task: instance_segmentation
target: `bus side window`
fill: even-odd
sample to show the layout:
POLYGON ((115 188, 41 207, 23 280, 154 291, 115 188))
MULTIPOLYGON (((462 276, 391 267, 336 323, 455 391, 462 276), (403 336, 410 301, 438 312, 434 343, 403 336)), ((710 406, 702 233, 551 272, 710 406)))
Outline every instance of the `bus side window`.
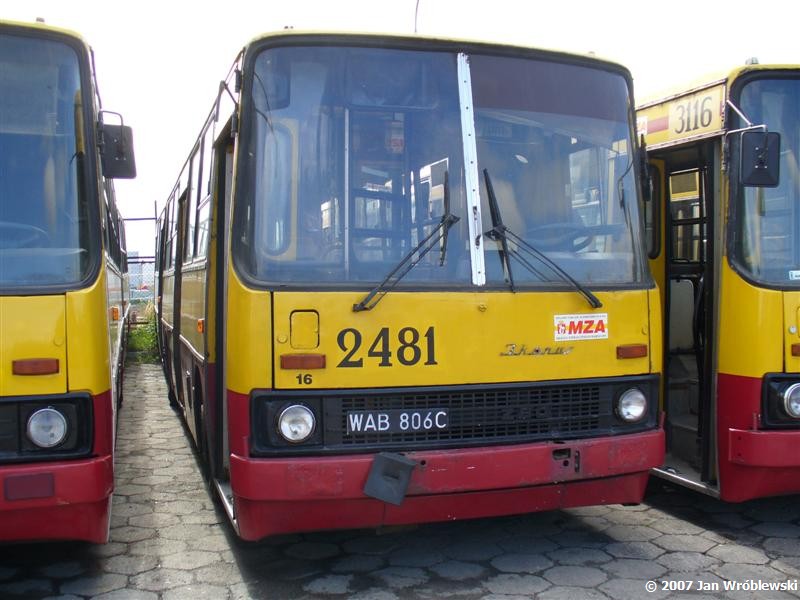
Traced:
POLYGON ((645 229, 645 239, 647 247, 647 251, 649 259, 655 259, 660 255, 661 245, 660 235, 661 195, 661 175, 660 170, 657 166, 650 164, 647 171, 648 175, 647 179, 644 183, 648 188, 648 193, 644 194, 644 208, 643 213, 645 229))

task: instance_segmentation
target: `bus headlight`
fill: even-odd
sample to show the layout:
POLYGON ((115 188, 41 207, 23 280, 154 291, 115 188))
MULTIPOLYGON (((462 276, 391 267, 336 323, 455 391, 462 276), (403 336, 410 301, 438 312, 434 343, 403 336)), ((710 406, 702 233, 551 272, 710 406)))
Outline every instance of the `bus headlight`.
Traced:
POLYGON ((313 412, 307 407, 303 405, 291 405, 284 409, 280 414, 278 418, 278 430, 281 436, 287 441, 293 443, 300 443, 305 441, 310 438, 315 429, 315 418, 313 412))
POLYGON ((800 383, 794 383, 787 388, 782 394, 783 404, 784 409, 787 415, 795 419, 800 419, 800 383))
POLYGON ((630 423, 639 421, 646 415, 647 409, 647 399, 644 393, 638 388, 631 388, 622 393, 617 400, 616 412, 618 417, 624 421, 630 423))
POLYGON ((41 448, 52 448, 60 444, 66 439, 68 431, 67 421, 63 414, 56 409, 48 407, 37 410, 30 415, 27 424, 27 433, 28 437, 32 443, 41 448))

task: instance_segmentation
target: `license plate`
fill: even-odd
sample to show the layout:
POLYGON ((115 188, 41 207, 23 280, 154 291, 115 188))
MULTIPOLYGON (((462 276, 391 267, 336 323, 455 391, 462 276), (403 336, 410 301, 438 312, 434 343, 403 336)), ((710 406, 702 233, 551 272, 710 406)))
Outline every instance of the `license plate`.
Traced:
POLYGON ((394 433, 432 431, 442 431, 448 428, 448 409, 409 410, 393 409, 381 411, 351 411, 346 413, 347 427, 347 434, 360 433, 394 433))

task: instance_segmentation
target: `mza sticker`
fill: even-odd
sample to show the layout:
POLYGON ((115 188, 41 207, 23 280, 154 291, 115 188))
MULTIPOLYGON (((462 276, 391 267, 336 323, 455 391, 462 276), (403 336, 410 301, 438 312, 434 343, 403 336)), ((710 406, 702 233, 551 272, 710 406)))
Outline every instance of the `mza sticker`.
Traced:
POLYGON ((578 314, 554 315, 554 322, 555 332, 554 337, 555 341, 581 340, 584 339, 608 339, 608 317, 607 313, 597 313, 593 314, 578 314))

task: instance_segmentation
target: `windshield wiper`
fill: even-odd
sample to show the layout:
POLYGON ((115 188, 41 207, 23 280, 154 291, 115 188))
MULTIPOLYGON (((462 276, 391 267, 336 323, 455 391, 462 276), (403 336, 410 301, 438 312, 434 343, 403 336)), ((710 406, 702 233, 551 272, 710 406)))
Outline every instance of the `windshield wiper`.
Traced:
POLYGON ((447 172, 445 172, 444 203, 444 212, 439 223, 422 241, 403 257, 384 279, 381 283, 374 288, 359 302, 353 305, 353 312, 370 310, 375 307, 380 300, 399 283, 402 278, 415 266, 439 243, 441 248, 439 265, 443 266, 445 257, 448 229, 461 219, 450 213, 449 190, 447 172), (437 238, 441 231, 441 237, 437 238))
POLYGON ((569 283, 585 298, 592 308, 602 308, 602 303, 591 291, 576 280, 564 269, 538 249, 506 227, 503 223, 496 196, 493 189, 488 169, 483 169, 493 227, 483 234, 488 238, 501 244, 501 256, 508 278, 511 290, 515 291, 510 259, 514 258, 529 271, 541 279, 546 280, 542 273, 533 265, 527 257, 532 257, 542 263, 564 281, 569 283), (509 241, 516 245, 518 249, 509 249, 509 241), (525 255, 518 251, 523 250, 525 255))

